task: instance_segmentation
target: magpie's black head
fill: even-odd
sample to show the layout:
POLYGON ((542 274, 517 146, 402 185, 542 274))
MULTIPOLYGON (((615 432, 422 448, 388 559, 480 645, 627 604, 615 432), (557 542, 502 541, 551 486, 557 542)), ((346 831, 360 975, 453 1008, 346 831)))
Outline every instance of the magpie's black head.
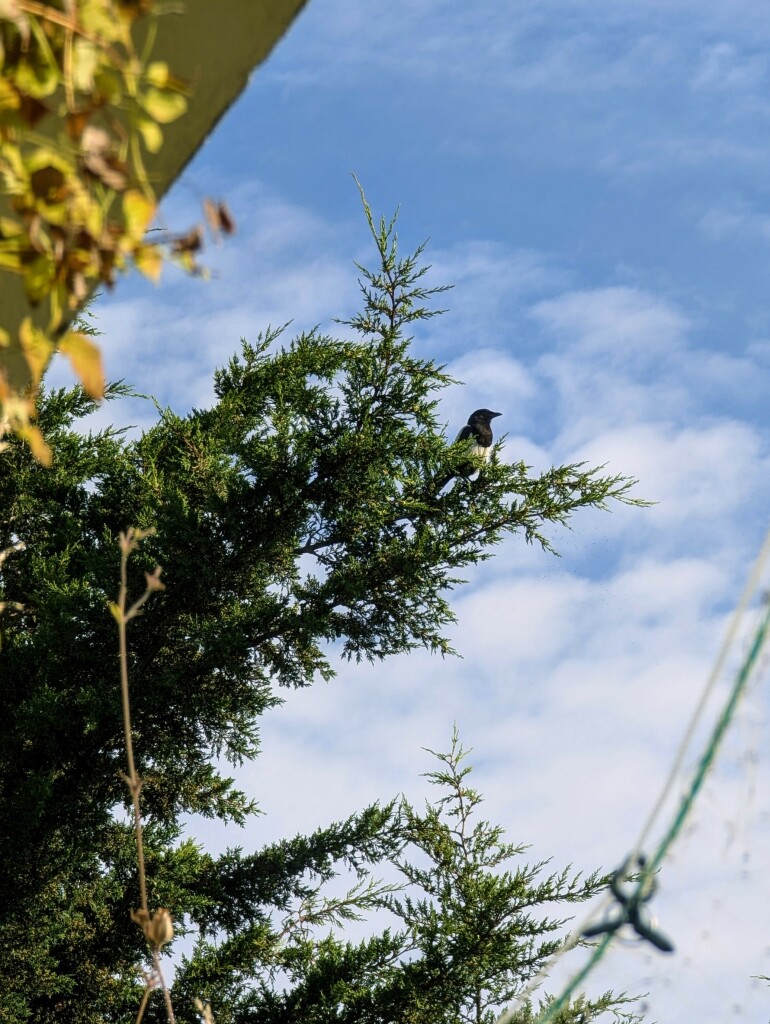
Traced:
POLYGON ((501 415, 501 413, 492 411, 483 407, 473 412, 469 418, 468 425, 472 427, 483 424, 488 426, 491 422, 492 419, 501 415))

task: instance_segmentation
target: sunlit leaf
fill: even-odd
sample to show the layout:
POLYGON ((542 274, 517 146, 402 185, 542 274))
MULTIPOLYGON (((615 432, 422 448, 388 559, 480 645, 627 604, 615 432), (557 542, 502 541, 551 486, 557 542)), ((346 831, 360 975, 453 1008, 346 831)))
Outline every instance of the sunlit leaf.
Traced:
POLYGON ((105 384, 101 351, 86 335, 74 332, 68 332, 59 343, 58 348, 69 360, 75 372, 89 395, 94 398, 103 398, 105 384))
POLYGON ((89 93, 93 90, 95 73, 99 63, 100 53, 94 43, 79 35, 75 40, 73 48, 72 75, 74 85, 76 89, 89 93))
POLYGON ((5 251, 0 248, 0 269, 6 269, 17 272, 21 270, 21 265, 22 261, 21 254, 17 251, 13 250, 5 251))
POLYGON ((123 195, 123 206, 126 230, 131 240, 138 241, 142 238, 155 212, 155 204, 140 191, 136 189, 130 189, 123 195))
POLYGON ((25 290, 30 303, 37 304, 50 292, 54 280, 55 270, 53 261, 48 255, 41 255, 24 268, 24 280, 25 290))
POLYGON ((84 192, 79 198, 78 207, 82 221, 91 237, 98 239, 102 232, 104 221, 104 215, 101 205, 91 196, 84 192))
POLYGON ((167 63, 163 61, 156 61, 150 63, 147 67, 145 73, 145 78, 149 84, 160 89, 164 89, 167 85, 169 80, 169 68, 167 63))
POLYGON ((179 118, 187 110, 187 99, 178 92, 167 89, 159 89, 151 87, 143 94, 141 101, 144 108, 154 120, 163 124, 172 122, 179 118))
POLYGON ((16 87, 22 92, 36 98, 43 98, 51 95, 56 89, 60 81, 59 69, 40 57, 36 52, 37 61, 31 57, 19 61, 15 69, 14 80, 16 87))
POLYGON ((161 274, 163 262, 163 258, 161 253, 157 246, 139 246, 134 253, 134 261, 137 269, 154 283, 157 283, 161 274))
POLYGON ((3 152, 2 173, 4 180, 9 191, 13 191, 13 183, 24 178, 26 174, 24 161, 19 147, 9 145, 5 147, 3 152))
POLYGON ((0 110, 7 110, 18 109, 20 105, 20 98, 18 93, 7 79, 0 77, 0 110))
POLYGON ((194 274, 200 270, 192 252, 188 251, 182 251, 174 254, 173 259, 175 264, 190 274, 194 274))
POLYGON ((34 457, 43 465, 47 467, 51 465, 52 459, 52 453, 50 448, 46 442, 41 431, 37 426, 29 423, 25 425, 17 427, 16 433, 28 444, 34 457))
POLYGON ((163 135, 158 125, 155 121, 148 118, 139 118, 136 123, 146 148, 149 152, 154 153, 158 152, 162 146, 163 142, 163 135))
POLYGON ((63 179, 75 173, 74 162, 52 147, 40 145, 30 154, 26 162, 27 170, 30 175, 38 171, 53 169, 61 173, 63 179))
POLYGON ((43 331, 34 325, 30 317, 25 317, 19 329, 19 340, 22 351, 29 368, 34 386, 37 386, 54 350, 53 343, 43 331))
POLYGON ((0 217, 0 236, 4 238, 14 238, 20 235, 24 234, 24 229, 20 222, 8 217, 0 217))
POLYGON ((91 35, 100 37, 111 42, 121 42, 125 44, 129 42, 129 29, 125 22, 115 16, 114 5, 103 0, 81 0, 78 4, 78 16, 81 23, 91 35))

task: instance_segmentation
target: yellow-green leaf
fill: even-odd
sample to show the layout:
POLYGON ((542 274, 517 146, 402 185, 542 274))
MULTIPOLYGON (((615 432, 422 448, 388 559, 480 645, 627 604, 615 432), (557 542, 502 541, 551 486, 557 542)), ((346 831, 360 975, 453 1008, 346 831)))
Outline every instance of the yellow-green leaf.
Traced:
POLYGON ((26 441, 30 448, 34 457, 45 467, 50 467, 52 460, 52 453, 50 448, 46 442, 40 429, 36 425, 28 424, 29 425, 19 427, 16 432, 22 439, 26 441))
POLYGON ((101 206, 93 197, 86 193, 77 197, 77 205, 73 202, 73 222, 75 212, 80 217, 88 232, 94 239, 99 239, 101 235, 104 224, 103 213, 101 206))
POLYGON ((150 86, 141 97, 141 102, 144 108, 155 121, 163 124, 172 122, 184 114, 187 108, 187 99, 178 92, 167 89, 158 89, 150 86))
POLYGON ((21 324, 19 331, 19 338, 22 351, 29 368, 34 387, 36 388, 54 350, 53 343, 44 332, 33 324, 30 317, 25 317, 21 324))
POLYGON ((115 619, 119 624, 122 622, 122 615, 120 607, 116 603, 110 602, 108 606, 111 613, 115 619))
POLYGON ((6 184, 5 186, 9 192, 14 192, 18 191, 19 183, 25 180, 27 176, 25 164, 20 147, 14 146, 8 146, 4 148, 3 156, 2 175, 6 184))
POLYGON ((81 24, 89 33, 113 44, 119 42, 125 45, 129 44, 129 31, 123 20, 116 16, 115 5, 108 0, 79 0, 78 7, 78 17, 81 24))
POLYGON ((142 118, 137 121, 137 127, 141 135, 147 150, 152 153, 157 153, 163 145, 163 135, 157 123, 153 120, 146 118, 142 118))
POLYGON ((132 241, 137 242, 141 240, 150 222, 155 211, 155 204, 143 193, 135 188, 126 192, 123 197, 123 208, 127 233, 132 241))
POLYGON ((95 73, 99 64, 100 52, 93 42, 81 36, 76 36, 73 47, 72 74, 73 83, 76 89, 89 93, 93 90, 95 73))
POLYGON ((58 69, 42 57, 38 51, 32 58, 19 60, 14 73, 14 83, 21 92, 38 99, 51 95, 56 89, 60 80, 58 69))
POLYGON ((156 284, 159 279, 161 274, 163 262, 163 258, 161 253, 157 246, 152 245, 150 246, 139 246, 134 253, 134 261, 136 266, 139 271, 156 284))
POLYGON ((14 238, 24 233, 24 228, 20 222, 10 217, 0 217, 0 235, 4 238, 14 238))
POLYGON ((169 78, 169 68, 167 63, 162 61, 155 61, 148 64, 145 73, 145 77, 148 83, 153 86, 162 89, 167 86, 169 78))
POLYGON ((14 89, 6 78, 0 78, 0 110, 7 110, 18 109, 20 105, 20 100, 18 92, 14 89))
POLYGON ((45 145, 40 145, 32 151, 26 161, 26 171, 30 176, 38 171, 52 169, 59 171, 64 180, 77 174, 75 161, 61 153, 45 145))
POLYGON ((55 267, 52 259, 45 255, 41 255, 23 269, 26 295, 32 304, 38 304, 50 291, 55 277, 55 267))
POLYGON ((41 201, 37 205, 37 209, 44 221, 57 226, 62 227, 66 226, 68 222, 68 205, 64 202, 58 202, 54 203, 41 201))
POLYGON ((121 103, 123 92, 123 78, 109 65, 102 64, 97 67, 94 77, 94 93, 104 103, 111 106, 117 106, 121 103))
POLYGON ((189 251, 184 251, 173 255, 173 262, 182 269, 191 274, 197 273, 200 269, 197 264, 193 253, 189 251))
POLYGON ((0 248, 0 269, 5 269, 17 272, 21 272, 21 255, 17 248, 6 251, 0 248))
POLYGON ((96 399, 103 397, 105 384, 101 353, 98 347, 83 334, 74 332, 68 332, 59 343, 58 348, 69 360, 75 372, 90 396, 96 399))

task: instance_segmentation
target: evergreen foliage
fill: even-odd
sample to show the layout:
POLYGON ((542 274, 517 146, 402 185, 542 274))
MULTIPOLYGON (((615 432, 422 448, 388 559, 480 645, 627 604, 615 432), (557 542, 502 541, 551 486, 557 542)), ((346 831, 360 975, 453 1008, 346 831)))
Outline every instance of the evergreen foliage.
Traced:
MULTIPOLYGON (((257 808, 218 767, 257 756, 259 715, 280 702, 280 686, 305 686, 334 674, 333 658, 379 659, 418 647, 448 654, 449 591, 509 533, 549 547, 547 527, 565 523, 576 509, 627 500, 632 481, 577 464, 532 477, 524 464, 493 461, 474 480, 458 479, 446 490, 435 485, 468 455, 447 441, 436 416, 437 394, 452 382, 441 366, 412 354, 408 330, 433 314, 419 254, 399 256, 393 222, 374 222, 365 206, 378 254, 376 271, 361 268, 363 304, 342 341, 311 330, 282 345, 284 330, 268 330, 216 374, 216 403, 183 416, 162 409, 156 425, 134 441, 113 428, 84 434, 78 424, 95 407, 80 389, 48 392, 41 402, 40 423, 54 455, 51 469, 43 469, 21 442, 12 440, 0 459, 0 550, 22 541, 0 568, 2 646, 0 650, 0 788, 0 1021, 10 1024, 92 1024, 134 1020, 148 951, 128 915, 137 902, 133 834, 113 813, 126 800, 115 626, 107 607, 117 591, 120 532, 130 525, 155 531, 129 563, 131 588, 143 590, 143 573, 161 564, 166 591, 155 595, 128 630, 135 752, 141 777, 148 879, 153 906, 165 906, 201 938, 173 986, 179 1021, 198 1020, 192 999, 210 997, 218 1024, 284 1021, 483 1021, 516 990, 555 941, 556 922, 529 915, 540 903, 586 899, 602 882, 559 874, 537 882, 541 865, 498 876, 497 867, 520 850, 499 844, 499 829, 467 830, 477 795, 465 787, 456 744, 436 778, 450 793, 421 817, 408 805, 375 805, 343 822, 248 855, 237 850, 215 858, 181 835, 180 820, 190 812, 242 823, 257 808), (400 926, 357 944, 319 931, 374 908, 391 911, 400 926), (376 864, 397 864, 412 888, 399 896, 370 879, 376 864), (325 895, 324 884, 345 867, 359 876, 346 896, 325 895), (429 867, 410 867, 404 858, 410 847, 421 851, 429 867)), ((590 1020, 603 1004, 586 1004, 563 1020, 590 1020)), ((162 1003, 151 1000, 145 1020, 162 1020, 162 1003)), ((116 400, 128 390, 118 384, 108 392, 116 400)))

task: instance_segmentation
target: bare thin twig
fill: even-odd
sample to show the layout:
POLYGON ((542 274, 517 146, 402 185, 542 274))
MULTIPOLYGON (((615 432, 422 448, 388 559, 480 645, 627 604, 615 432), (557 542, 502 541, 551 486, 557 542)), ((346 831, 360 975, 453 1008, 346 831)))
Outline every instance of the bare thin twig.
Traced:
POLYGON ((141 928, 152 951, 153 971, 146 981, 146 985, 135 1023, 140 1024, 153 988, 160 987, 163 992, 169 1024, 175 1024, 175 1017, 169 991, 162 972, 160 960, 160 948, 173 937, 173 925, 170 913, 164 908, 159 908, 151 914, 148 905, 140 800, 142 781, 136 769, 133 746, 129 688, 126 628, 129 621, 140 614, 143 606, 153 592, 164 589, 160 576, 160 566, 152 574, 146 573, 146 588, 142 595, 128 606, 127 560, 143 538, 151 532, 130 528, 120 535, 121 562, 120 573, 120 590, 117 604, 111 605, 111 610, 118 624, 121 691, 124 732, 128 772, 122 774, 132 798, 140 893, 140 908, 131 914, 132 918, 141 928))

